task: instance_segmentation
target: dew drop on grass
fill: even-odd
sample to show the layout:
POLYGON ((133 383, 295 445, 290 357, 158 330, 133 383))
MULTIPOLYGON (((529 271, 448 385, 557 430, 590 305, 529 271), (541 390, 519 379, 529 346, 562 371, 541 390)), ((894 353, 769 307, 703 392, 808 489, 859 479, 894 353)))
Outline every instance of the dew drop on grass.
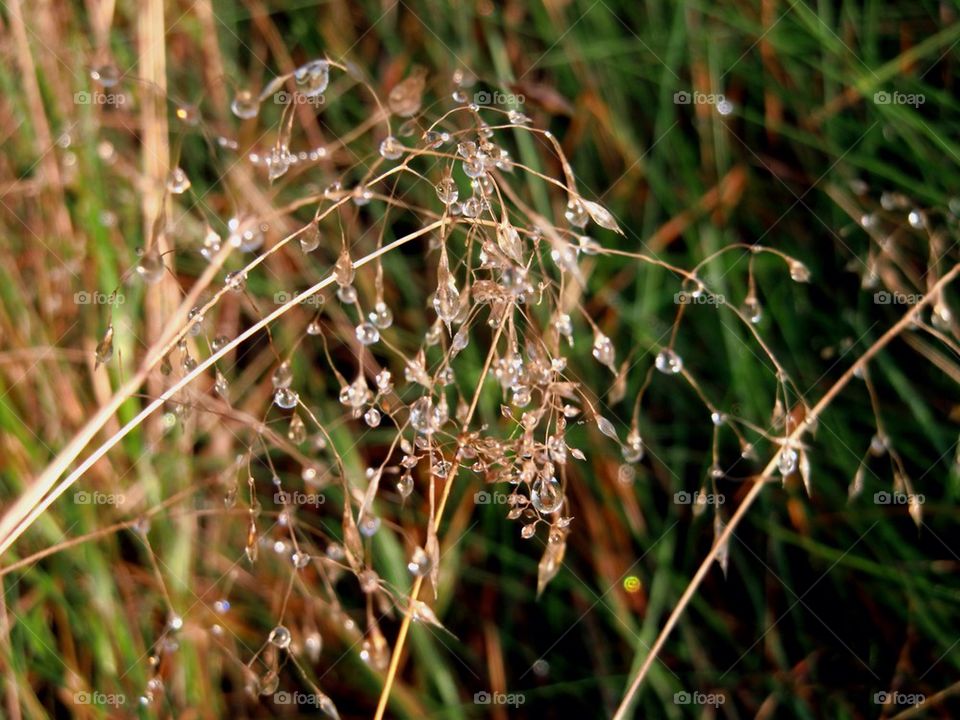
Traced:
POLYGON ((597 361, 611 369, 612 371, 616 372, 615 363, 615 349, 611 339, 598 330, 595 330, 593 347, 592 352, 593 356, 597 361))
POLYGON ((164 274, 165 268, 161 257, 158 250, 155 247, 142 253, 140 256, 136 269, 138 275, 143 281, 149 285, 155 284, 161 280, 164 274))
POLYGON ((295 70, 294 77, 297 89, 301 94, 308 98, 316 97, 322 94, 327 88, 329 84, 329 63, 322 59, 316 59, 304 64, 295 70))
POLYGON ((796 260, 792 260, 789 265, 790 278, 796 282, 806 283, 810 281, 811 275, 809 270, 805 264, 796 260))
POLYGON ((219 234, 209 227, 205 236, 200 250, 201 254, 206 260, 210 261, 220 252, 222 245, 222 240, 219 234))
POLYGON ((291 562, 296 569, 303 569, 309 564, 311 559, 309 554, 301 551, 295 551, 291 556, 291 562))
POLYGON ((379 148, 379 152, 382 157, 387 160, 397 160, 403 155, 405 148, 403 144, 395 137, 391 135, 386 137, 380 144, 379 148))
POLYGON ((564 214, 566 220, 575 227, 581 228, 585 227, 589 219, 589 215, 587 210, 582 201, 576 198, 570 198, 564 214))
POLYGON ((433 301, 434 308, 439 318, 449 327, 458 314, 460 302, 460 293, 456 286, 454 277, 449 269, 445 247, 441 252, 437 278, 438 286, 433 301))
POLYGON ((797 469, 798 457, 798 453, 794 448, 787 446, 782 448, 778 456, 778 468, 783 477, 792 473, 797 469))
POLYGON ((246 273, 243 271, 234 271, 227 274, 224 279, 227 289, 235 293, 240 293, 244 291, 246 287, 246 273))
POLYGON ((431 566, 429 557, 424 549, 418 546, 415 549, 407 566, 409 572, 416 577, 424 577, 429 573, 431 566))
POLYGON ((301 444, 306 440, 307 436, 306 428, 303 420, 298 414, 294 414, 291 419, 288 429, 287 437, 293 444, 301 444))
POLYGON ((753 324, 759 324, 762 319, 762 307, 758 300, 755 296, 748 296, 743 303, 742 312, 749 322, 753 324))
POLYGON ((542 477, 535 480, 531 493, 531 502, 538 511, 545 514, 551 514, 559 510, 564 500, 562 489, 558 480, 553 477, 542 477))
POLYGON ((117 85, 121 76, 117 67, 111 64, 103 64, 92 69, 89 76, 103 88, 110 88, 117 85))
POLYGON ((673 350, 669 348, 665 348, 658 353, 655 360, 655 365, 656 369, 665 374, 677 374, 681 372, 683 368, 683 362, 681 357, 673 350))
POLYGON ((311 661, 314 663, 318 662, 322 648, 322 637, 318 631, 308 633, 304 640, 304 644, 307 655, 311 661))
POLYGON ((367 425, 372 428, 375 428, 379 426, 381 422, 381 413, 375 408, 368 409, 364 415, 364 419, 367 425))
POLYGON ((438 198, 444 205, 449 206, 455 204, 459 197, 459 190, 455 182, 450 176, 446 176, 437 184, 435 188, 438 198))
POLYGON ((644 458, 645 450, 642 439, 638 431, 634 429, 629 432, 626 439, 626 443, 622 447, 622 451, 623 459, 629 463, 635 463, 639 462, 644 458))
POLYGON ((274 403, 279 407, 283 409, 291 409, 295 407, 299 400, 299 395, 287 387, 277 389, 274 395, 274 403))
POLYGON ((378 328, 382 330, 391 327, 393 323, 393 313, 384 302, 380 301, 375 304, 374 310, 368 316, 371 322, 378 328))
POLYGON ((414 487, 414 481, 410 472, 408 471, 403 474, 396 484, 397 490, 404 500, 412 494, 414 487))
POLYGON ((536 528, 536 523, 530 523, 523 526, 521 530, 521 537, 524 539, 530 539, 535 534, 536 528))
POLYGON ((366 322, 356 326, 355 333, 357 339, 362 345, 367 346, 377 343, 380 338, 380 333, 376 326, 370 322, 366 322))
POLYGON ((272 669, 266 671, 260 680, 259 691, 261 695, 271 695, 276 692, 279 686, 280 679, 278 673, 272 669))
POLYGON ((179 167, 175 167, 170 172, 167 181, 166 187, 171 194, 178 195, 185 193, 191 187, 192 183, 184 170, 179 167))
POLYGON ((312 222, 300 233, 299 240, 301 250, 306 253, 312 252, 318 248, 321 242, 321 233, 317 223, 312 222))
POLYGON ((259 101, 251 91, 244 89, 238 91, 231 103, 231 110, 236 117, 246 120, 255 118, 259 112, 259 101))
POLYGON ((289 629, 282 625, 278 625, 271 631, 268 637, 268 641, 273 645, 279 648, 284 649, 289 648, 291 641, 291 634, 289 629))
POLYGON ((341 288, 352 285, 355 275, 355 269, 346 247, 343 247, 334 268, 335 281, 341 288))
POLYGON ((292 370, 289 361, 284 361, 274 370, 271 379, 274 389, 287 388, 291 385, 293 378, 292 370))
POLYGON ((381 521, 379 517, 371 515, 367 515, 362 518, 358 524, 358 528, 361 534, 367 537, 372 537, 380 529, 381 521))

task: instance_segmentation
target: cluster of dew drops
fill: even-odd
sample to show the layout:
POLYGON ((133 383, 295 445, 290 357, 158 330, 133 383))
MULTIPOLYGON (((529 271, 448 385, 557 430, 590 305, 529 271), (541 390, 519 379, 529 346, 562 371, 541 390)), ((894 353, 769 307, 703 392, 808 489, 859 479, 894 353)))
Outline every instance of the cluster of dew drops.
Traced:
MULTIPOLYGON (((426 76, 416 71, 389 92, 385 113, 401 121, 397 130, 375 139, 380 164, 409 163, 421 154, 443 166, 430 194, 437 199, 431 212, 444 218, 438 233, 428 241, 435 254, 436 282, 426 307, 434 317, 421 346, 408 356, 384 340, 393 328, 394 314, 379 292, 365 315, 354 282, 358 271, 345 241, 331 272, 338 302, 360 316, 353 333, 360 361, 355 379, 342 381, 338 399, 348 416, 375 430, 388 420, 396 427, 400 462, 367 470, 368 483, 389 475, 402 502, 416 490, 415 469, 426 466, 432 493, 437 480, 450 480, 458 467, 469 470, 490 486, 510 485, 506 516, 522 522, 521 537, 531 539, 542 522, 550 528, 537 584, 541 590, 559 570, 571 521, 563 471, 569 459, 586 460, 583 452, 567 443, 567 425, 592 420, 603 434, 619 442, 615 427, 590 404, 591 393, 568 375, 563 348, 575 346, 578 313, 592 333, 592 357, 617 374, 615 345, 580 307, 564 302, 563 286, 583 282, 579 261, 604 250, 600 242, 584 233, 590 222, 604 231, 621 232, 614 218, 604 207, 581 196, 558 143, 519 109, 500 110, 471 103, 469 90, 476 80, 462 71, 454 75, 453 109, 428 127, 418 126, 426 76), (498 141, 498 133, 533 132, 559 156, 565 174, 549 187, 566 193, 563 220, 556 225, 519 203, 511 178, 528 171, 498 141), (471 430, 475 402, 451 390, 457 378, 455 360, 471 342, 471 329, 482 316, 497 339, 489 352, 488 375, 479 381, 496 383, 502 394, 501 415, 509 429, 500 433, 487 425, 471 430), (404 376, 399 384, 385 367, 368 380, 363 352, 400 353, 404 376), (431 364, 427 358, 429 347, 442 349, 442 359, 431 364), (534 314, 550 319, 544 329, 529 318, 534 314), (400 402, 400 391, 416 398, 400 402), (471 121, 466 128, 456 124, 463 117, 471 121)), ((385 595, 385 585, 363 559, 363 546, 353 533, 370 539, 382 524, 365 501, 355 524, 348 509, 343 543, 331 542, 322 558, 354 573, 368 596, 385 595)), ((287 437, 298 446, 309 438, 290 360, 284 358, 272 372, 272 402, 279 410, 291 413, 287 437)), ((268 152, 250 152, 246 159, 276 183, 294 166, 320 162, 328 156, 325 147, 293 153, 289 134, 284 134, 268 152)), ((264 247, 269 227, 254 215, 240 213, 226 221, 228 249, 255 254, 264 247)), ((321 58, 302 65, 291 75, 299 95, 317 100, 327 91, 332 69, 352 70, 321 58)), ((230 109, 242 122, 257 119, 262 105, 292 78, 285 76, 272 81, 259 93, 244 89, 235 93, 230 109)), ((324 189, 319 204, 347 202, 361 209, 375 198, 373 183, 347 188, 335 181, 324 189)), ((289 628, 281 623, 270 632, 267 645, 281 652, 304 646, 312 657, 319 654, 320 640, 315 631, 296 644, 289 628)), ((386 667, 390 651, 374 621, 369 623, 360 656, 380 670, 386 667)), ((407 568, 414 577, 430 577, 439 564, 438 544, 413 547, 407 568)), ((141 252, 135 273, 147 284, 159 283, 168 269, 155 249, 141 252)), ((199 363, 188 354, 187 339, 203 332, 203 310, 198 306, 189 313, 188 330, 178 344, 183 371, 193 372, 199 363)), ((670 376, 683 372, 683 360, 672 348, 663 348, 655 358, 655 369, 670 376)), ((302 252, 313 253, 325 240, 316 220, 296 234, 302 252)), ((198 252, 211 263, 225 247, 221 235, 208 226, 198 252)), ((172 169, 166 186, 171 197, 187 193, 193 184, 183 168, 172 169)), ((637 463, 645 454, 638 432, 631 431, 621 449, 627 463, 637 463)), ((225 292, 247 292, 247 268, 226 273, 223 282, 225 292)), ((296 571, 306 569, 315 558, 305 550, 281 543, 296 571)), ((98 363, 106 363, 112 355, 112 326, 97 350, 98 363)), ((304 485, 321 487, 320 463, 303 469, 304 485)), ((189 126, 200 122, 197 108, 182 105, 175 115, 189 126)), ((259 543, 252 509, 247 557, 254 561, 259 543)), ((414 620, 437 622, 428 606, 415 599, 414 620)), ((256 683, 260 693, 276 689, 276 667, 256 683)), ((214 392, 229 397, 229 380, 215 368, 214 392)), ((306 327, 306 336, 323 335, 322 310, 306 327)), ((219 335, 208 342, 213 353, 226 349, 232 340, 219 335)), ((336 451, 317 433, 312 449, 336 451)), ((221 136, 219 146, 236 150, 237 142, 221 136)), ((226 613, 231 606, 225 598, 217 603, 217 612, 226 613)), ((333 704, 324 696, 324 711, 336 718, 333 704)), ((236 502, 235 488, 225 502, 236 502)))

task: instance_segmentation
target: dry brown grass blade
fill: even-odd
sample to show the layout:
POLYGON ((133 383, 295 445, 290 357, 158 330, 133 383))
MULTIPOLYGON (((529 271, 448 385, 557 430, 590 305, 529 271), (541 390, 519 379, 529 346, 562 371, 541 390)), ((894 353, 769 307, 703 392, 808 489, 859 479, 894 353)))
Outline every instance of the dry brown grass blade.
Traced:
MULTIPOLYGON (((630 684, 614 716, 614 720, 625 720, 644 680, 670 634, 674 628, 708 572, 719 551, 728 544, 730 538, 777 469, 778 456, 774 455, 757 478, 687 586, 630 684)), ((786 443, 798 443, 805 432, 815 425, 820 415, 868 362, 911 324, 920 312, 937 298, 942 290, 960 274, 960 264, 953 266, 931 289, 929 293, 908 311, 849 367, 828 390, 786 439, 786 443)))

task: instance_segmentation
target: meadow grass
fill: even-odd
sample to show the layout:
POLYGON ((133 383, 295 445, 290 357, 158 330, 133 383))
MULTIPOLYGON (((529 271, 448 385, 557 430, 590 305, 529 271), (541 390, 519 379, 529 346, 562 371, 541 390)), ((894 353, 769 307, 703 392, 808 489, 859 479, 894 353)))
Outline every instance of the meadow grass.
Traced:
POLYGON ((960 27, 951 3, 484 3, 177 3, 37 5, 8 0, 2 18, 0 228, 0 571, 4 584, 0 655, 4 717, 571 717, 950 717, 958 705, 956 549, 958 328, 952 310, 959 208, 954 66, 960 27))

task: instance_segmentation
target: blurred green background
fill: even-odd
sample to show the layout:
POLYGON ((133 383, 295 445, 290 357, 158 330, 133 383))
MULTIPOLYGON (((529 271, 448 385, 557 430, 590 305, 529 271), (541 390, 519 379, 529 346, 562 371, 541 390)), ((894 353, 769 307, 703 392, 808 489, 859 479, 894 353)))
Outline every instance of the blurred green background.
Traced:
MULTIPOLYGON (((229 98, 315 56, 350 61, 383 94, 418 66, 427 70, 427 106, 446 106, 457 69, 477 76, 477 90, 524 96, 523 111, 560 140, 586 197, 603 201, 626 233, 597 235, 606 246, 648 254, 688 270, 729 244, 762 244, 799 259, 811 269, 811 283, 792 283, 782 259, 740 248, 704 265, 701 276, 734 307, 745 299, 751 262, 763 315, 756 329, 810 405, 906 310, 877 299, 876 292, 922 293, 955 262, 960 180, 956 68, 960 26, 953 2, 572 2, 167 2, 164 8, 168 96, 198 104, 208 136, 170 124, 170 144, 202 200, 178 217, 168 233, 184 288, 205 266, 195 247, 204 222, 221 225, 248 189, 231 176, 236 158, 213 141, 221 134, 262 149, 269 144, 228 114, 229 98)), ((826 412, 809 444, 813 496, 796 483, 772 484, 734 535, 726 575, 715 565, 644 683, 634 717, 876 718, 896 715, 875 693, 946 694, 922 712, 925 718, 957 715, 958 628, 957 469, 957 328, 953 318, 926 316, 868 366, 884 432, 901 463, 867 453, 878 424, 867 385, 858 380, 826 412), (925 498, 920 528, 901 505, 876 504, 874 493, 893 490, 897 472, 925 498), (684 703, 682 693, 723 694, 718 707, 684 703), (865 457, 862 495, 848 502, 848 487, 865 457)), ((710 413, 683 378, 655 374, 643 400, 639 424, 648 452, 633 474, 621 470, 620 448, 586 424, 571 433, 589 459, 567 474, 574 521, 563 568, 538 601, 535 582, 544 540, 524 541, 502 507, 473 505, 479 481, 466 475, 452 493, 437 614, 451 634, 416 626, 389 717, 608 717, 713 540, 713 509, 696 516, 674 496, 703 487, 712 463, 710 413), (521 706, 477 705, 475 692, 523 693, 521 706)), ((97 374, 89 359, 108 322, 105 309, 68 302, 75 292, 116 289, 145 241, 141 215, 141 52, 138 3, 10 3, 0 11, 4 61, 0 70, 0 432, 0 478, 5 505, 37 474, 119 383, 150 332, 142 286, 124 282, 128 300, 113 312, 121 363, 97 374), (74 102, 74 93, 95 90, 87 70, 106 59, 122 69, 131 106, 105 110, 74 102)), ((235 661, 209 637, 209 607, 230 580, 234 631, 255 649, 271 626, 289 574, 270 567, 226 575, 243 550, 244 515, 213 533, 190 509, 197 495, 220 502, 205 484, 227 469, 243 442, 148 425, 129 435, 90 475, 88 487, 135 495, 134 511, 61 500, 3 560, 5 566, 55 543, 124 521, 184 490, 182 498, 152 520, 150 551, 126 528, 6 572, 1 670, 7 716, 49 717, 268 717, 296 711, 244 695, 235 661), (193 608, 175 660, 164 666, 166 697, 147 710, 133 707, 151 674, 145 657, 164 625, 164 608, 153 556, 177 605, 193 608), (121 708, 71 702, 84 687, 129 698, 121 708)), ((609 401, 610 374, 590 358, 590 332, 577 339, 575 373, 594 392, 623 439, 629 428, 633 403, 678 314, 676 275, 627 257, 592 257, 585 305, 629 364, 622 401, 609 401)), ((766 429, 777 397, 776 370, 742 322, 724 306, 687 305, 674 346, 713 405, 766 429)), ((383 681, 358 658, 357 638, 330 619, 320 659, 305 670, 347 717, 371 717, 383 681)), ((423 263, 413 251, 389 256, 384 267, 399 325, 423 332, 423 263)), ((718 448, 725 519, 776 448, 758 441, 755 459, 743 458, 735 435, 721 427, 718 448)), ((319 350, 297 354, 294 371, 331 419, 340 413, 319 350)), ((318 132, 343 135, 372 111, 356 89, 324 109, 318 132)), ((250 289, 266 298, 294 274, 302 290, 329 266, 280 261, 250 289)), ((387 527, 374 545, 382 576, 408 585, 401 533, 387 527)), ((256 385, 271 354, 251 343, 233 383, 254 397, 249 412, 259 417, 265 402, 256 385)), ((322 169, 267 199, 284 203, 331 181, 322 169)), ((273 341, 285 349, 296 342, 303 324, 276 327, 273 341)), ((325 532, 339 533, 336 498, 316 519, 325 532)), ((364 624, 360 591, 343 588, 344 608, 364 624)), ((346 454, 357 472, 378 452, 375 444, 346 454)), ((551 160, 520 144, 517 156, 555 173, 551 160)), ((403 526, 423 527, 422 507, 395 511, 403 526)), ((534 202, 560 216, 563 207, 531 187, 534 202)), ((304 690, 299 674, 287 666, 280 687, 304 690)), ((119 420, 128 421, 145 401, 141 396, 124 403, 119 420)), ((310 207, 291 214, 291 228, 311 218, 310 207)), ((349 429, 334 438, 351 448, 349 429)), ((384 623, 391 645, 397 622, 384 623)), ((494 398, 481 413, 496 418, 494 398)))

